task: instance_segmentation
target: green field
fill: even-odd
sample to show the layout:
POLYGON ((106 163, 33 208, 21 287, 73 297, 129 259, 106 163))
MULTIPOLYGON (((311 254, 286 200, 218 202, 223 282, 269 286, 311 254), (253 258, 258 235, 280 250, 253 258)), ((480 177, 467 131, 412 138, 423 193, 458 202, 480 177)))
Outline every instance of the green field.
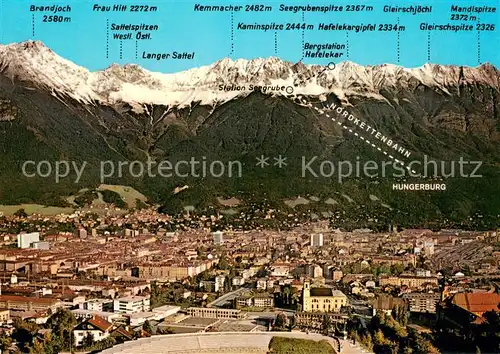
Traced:
POLYGON ((70 214, 76 209, 70 208, 46 206, 37 204, 22 204, 18 205, 0 205, 0 212, 4 215, 9 216, 13 215, 16 211, 23 208, 28 215, 36 213, 43 215, 54 215, 64 213, 70 214))
POLYGON ((269 345, 270 353, 277 354, 335 354, 333 347, 325 340, 318 341, 302 339, 290 338, 275 336, 277 337, 273 337, 269 345))
POLYGON ((118 185, 114 185, 102 184, 95 190, 100 191, 107 190, 112 191, 118 193, 123 200, 128 206, 130 208, 135 207, 137 199, 143 202, 147 202, 147 197, 133 188, 128 186, 118 185))
MULTIPOLYGON (((77 209, 68 207, 67 208, 61 207, 47 206, 36 204, 22 204, 18 205, 0 205, 0 214, 7 216, 11 216, 20 209, 24 209, 27 215, 35 214, 39 214, 43 216, 51 216, 61 214, 69 214, 73 213, 77 209)), ((127 213, 127 210, 111 210, 104 208, 94 207, 90 208, 89 207, 78 209, 84 212, 92 212, 101 215, 101 214, 122 215, 127 213)))

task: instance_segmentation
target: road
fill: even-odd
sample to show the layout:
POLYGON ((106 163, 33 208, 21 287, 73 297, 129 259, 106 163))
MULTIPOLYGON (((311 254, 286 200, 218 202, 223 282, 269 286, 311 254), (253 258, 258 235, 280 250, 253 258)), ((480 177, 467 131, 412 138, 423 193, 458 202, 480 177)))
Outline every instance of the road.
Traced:
POLYGON ((207 305, 207 307, 218 307, 222 306, 226 302, 230 301, 239 296, 246 291, 250 291, 249 290, 248 288, 241 288, 236 290, 229 293, 223 295, 207 305))

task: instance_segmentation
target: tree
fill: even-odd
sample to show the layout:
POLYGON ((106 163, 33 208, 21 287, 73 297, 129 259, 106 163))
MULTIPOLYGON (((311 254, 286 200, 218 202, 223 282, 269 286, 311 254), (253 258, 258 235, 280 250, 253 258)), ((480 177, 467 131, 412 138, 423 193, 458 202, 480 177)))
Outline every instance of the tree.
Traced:
POLYGON ((31 346, 29 350, 29 354, 43 354, 45 353, 44 349, 44 345, 43 341, 36 339, 35 339, 32 346, 31 346))
POLYGON ((407 346, 403 348, 402 354, 413 354, 413 351, 411 347, 407 346))
POLYGON ((4 333, 2 333, 0 337, 0 349, 2 353, 8 349, 12 344, 12 338, 11 338, 4 333))
POLYGON ((223 284, 223 292, 226 293, 231 291, 231 282, 232 282, 231 278, 227 278, 227 280, 226 278, 223 284))
POLYGON ((391 265, 390 270, 391 274, 396 275, 401 275, 399 274, 403 273, 404 269, 403 265, 399 264, 400 263, 396 263, 391 265))
POLYGON ((29 353, 32 354, 55 354, 59 352, 58 350, 54 348, 54 343, 52 339, 52 335, 49 333, 45 333, 42 339, 36 338, 34 340, 32 345, 29 349, 29 353))
POLYGON ((412 331, 409 331, 409 341, 410 339, 412 349, 414 354, 439 354, 439 350, 428 340, 419 333, 414 330, 410 330, 412 331))
POLYGON ((365 348, 369 351, 372 351, 373 349, 372 337, 371 337, 370 333, 366 333, 361 336, 359 341, 362 345, 365 348))
POLYGON ((28 215, 25 211, 25 209, 23 208, 21 208, 17 210, 13 215, 16 217, 22 218, 26 218, 28 215))
POLYGON ((50 332, 44 334, 43 339, 44 354, 57 354, 58 352, 57 348, 54 348, 54 346, 55 342, 54 342, 52 334, 50 332))
POLYGON ((277 329, 283 329, 285 328, 287 319, 286 315, 282 312, 281 312, 277 314, 274 324, 274 327, 277 329))
POLYGON ((291 305, 297 305, 299 298, 299 294, 297 288, 293 287, 291 289, 291 305))
POLYGON ((500 332, 500 313, 496 311, 487 311, 482 316, 485 320, 484 322, 478 325, 474 325, 471 330, 471 337, 473 338, 468 338, 469 340, 473 339, 476 345, 481 350, 485 352, 500 352, 500 336, 498 335, 500 332))
POLYGON ((92 349, 94 351, 101 351, 111 347, 115 345, 116 343, 116 339, 112 337, 109 337, 98 341, 93 344, 92 349))
POLYGON ((322 322, 322 330, 325 335, 328 335, 330 331, 332 326, 332 322, 330 316, 325 314, 323 317, 322 322))
POLYGON ((149 333, 150 334, 154 333, 153 332, 153 329, 151 323, 148 321, 150 320, 146 320, 144 324, 143 325, 143 330, 149 333))
POLYGON ((428 265, 426 263, 427 259, 426 259, 425 255, 421 254, 419 254, 417 258, 417 260, 416 264, 417 268, 426 269, 428 269, 428 265))
POLYGON ((59 351, 70 349, 70 348, 74 342, 73 335, 73 329, 77 322, 72 312, 64 308, 60 308, 48 319, 47 324, 52 331, 54 338, 55 345, 59 351))
POLYGON ((383 333, 379 328, 375 333, 374 340, 374 344, 377 345, 383 345, 387 342, 385 337, 383 333))
POLYGON ((462 273, 466 276, 471 276, 472 274, 470 267, 468 264, 464 264, 466 265, 463 265, 462 269, 462 273))
POLYGON ((223 253, 220 258, 218 264, 218 268, 221 270, 225 270, 229 269, 230 266, 227 259, 226 255, 223 253))
POLYGON ((48 319, 47 323, 53 330, 53 332, 58 333, 62 333, 62 330, 68 329, 72 329, 76 325, 77 321, 72 312, 64 308, 60 308, 48 319))
POLYGON ((290 305, 290 296, 291 290, 289 285, 288 285, 284 287, 283 292, 283 305, 287 305, 286 306, 290 305))
POLYGON ((390 266, 388 264, 384 263, 378 267, 377 275, 384 274, 389 274, 391 271, 390 266))
POLYGON ((291 317, 291 318, 289 322, 289 327, 288 325, 290 332, 296 325, 296 317, 295 316, 291 317))
POLYGON ((35 323, 25 322, 19 319, 15 319, 13 324, 15 329, 11 338, 18 343, 21 349, 29 347, 33 341, 33 339, 39 328, 35 323))
POLYGON ((392 310, 391 314, 393 319, 397 321, 402 327, 406 327, 408 321, 407 310, 407 306, 405 305, 395 305, 392 310))
POLYGON ((399 347, 398 343, 395 343, 385 338, 384 334, 383 334, 382 330, 378 329, 375 333, 374 340, 374 352, 377 353, 386 354, 390 354, 397 353, 399 348, 399 347))
POLYGON ((264 278, 268 276, 269 274, 269 273, 265 268, 261 268, 257 271, 256 276, 259 278, 264 278))

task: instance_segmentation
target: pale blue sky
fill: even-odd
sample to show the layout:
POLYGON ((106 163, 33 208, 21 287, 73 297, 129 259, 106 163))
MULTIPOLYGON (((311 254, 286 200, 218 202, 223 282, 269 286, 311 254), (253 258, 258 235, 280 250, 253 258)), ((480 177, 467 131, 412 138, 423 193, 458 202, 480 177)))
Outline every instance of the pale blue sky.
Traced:
MULTIPOLYGON (((113 63, 136 63, 150 70, 165 72, 174 72, 212 63, 226 56, 236 59, 275 56, 274 32, 240 31, 236 29, 237 23, 301 22, 302 13, 279 12, 279 5, 364 4, 374 6, 374 11, 362 13, 348 12, 322 14, 305 12, 305 21, 316 26, 320 23, 376 24, 385 23, 396 24, 398 15, 383 13, 383 5, 421 4, 434 6, 432 14, 409 15, 399 14, 399 23, 407 28, 400 34, 400 65, 411 67, 419 66, 427 62, 428 33, 419 29, 421 22, 462 24, 460 21, 450 21, 450 4, 463 6, 482 5, 499 6, 498 0, 475 1, 463 0, 415 1, 379 0, 367 1, 286 1, 239 0, 227 1, 155 0, 142 1, 72 0, 51 2, 34 0, 1 0, 1 40, 3 44, 31 39, 41 40, 60 55, 92 70, 102 69, 113 63), (135 55, 135 40, 123 41, 123 59, 120 59, 119 41, 109 38, 109 59, 106 58, 106 19, 111 23, 143 23, 160 25, 159 31, 152 34, 153 40, 138 42, 139 59, 135 55), (207 13, 193 12, 194 3, 206 5, 263 3, 274 7, 271 13, 235 12, 234 17, 234 52, 231 56, 231 26, 230 13, 207 13), (61 15, 71 17, 71 23, 51 24, 40 22, 43 14, 35 13, 35 36, 32 35, 32 14, 29 10, 31 4, 48 5, 54 3, 72 6, 72 11, 61 15), (91 11, 94 4, 107 5, 119 3, 124 4, 146 4, 158 6, 159 10, 154 13, 98 13, 91 11), (195 53, 195 60, 181 60, 153 61, 140 59, 142 51, 158 52, 186 51, 195 53)), ((475 31, 465 33, 435 32, 431 33, 431 63, 477 66, 478 62, 478 35, 475 31)), ((362 64, 397 63, 397 32, 379 32, 357 33, 349 32, 349 60, 362 64)), ((296 62, 301 59, 301 30, 278 32, 278 56, 285 60, 296 62)), ((480 32, 481 53, 480 61, 500 66, 500 35, 498 30, 480 32)), ((334 42, 345 43, 347 32, 323 31, 305 31, 305 42, 321 43, 334 42)), ((499 25, 500 12, 493 14, 476 14, 482 23, 499 25)), ((304 59, 305 63, 321 64, 326 65, 330 59, 304 59)))

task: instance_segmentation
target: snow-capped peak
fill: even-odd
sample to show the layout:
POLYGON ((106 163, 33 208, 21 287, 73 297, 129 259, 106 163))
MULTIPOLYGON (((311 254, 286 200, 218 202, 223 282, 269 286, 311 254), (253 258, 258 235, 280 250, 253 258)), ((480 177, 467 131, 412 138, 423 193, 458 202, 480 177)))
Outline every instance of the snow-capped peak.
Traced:
POLYGON ((200 67, 173 74, 166 74, 151 72, 135 64, 120 65, 114 64, 102 71, 92 72, 59 56, 39 41, 28 41, 23 42, 0 46, 0 70, 10 78, 71 97, 82 102, 89 103, 96 101, 111 105, 118 102, 127 102, 134 106, 144 103, 150 103, 181 107, 198 102, 209 105, 224 102, 251 92, 251 85, 256 86, 287 87, 287 90, 269 90, 265 93, 287 96, 304 95, 318 95, 332 93, 345 97, 351 95, 368 95, 372 97, 382 97, 379 93, 381 89, 399 89, 410 86, 416 87, 421 84, 432 87, 438 87, 445 92, 451 87, 455 87, 464 82, 475 82, 482 83, 500 89, 499 71, 488 64, 475 68, 467 67, 426 64, 418 68, 410 69, 390 64, 371 66, 363 66, 350 62, 342 62, 333 67, 287 62, 275 57, 253 59, 249 60, 224 58, 210 65, 200 67))
POLYGON ((90 84, 93 74, 86 69, 77 65, 70 61, 59 56, 46 46, 40 41, 28 41, 4 46, 0 46, 0 71, 13 79, 17 79, 50 90, 55 90, 63 92, 75 99, 90 102, 92 98, 97 98, 94 93, 90 84))

